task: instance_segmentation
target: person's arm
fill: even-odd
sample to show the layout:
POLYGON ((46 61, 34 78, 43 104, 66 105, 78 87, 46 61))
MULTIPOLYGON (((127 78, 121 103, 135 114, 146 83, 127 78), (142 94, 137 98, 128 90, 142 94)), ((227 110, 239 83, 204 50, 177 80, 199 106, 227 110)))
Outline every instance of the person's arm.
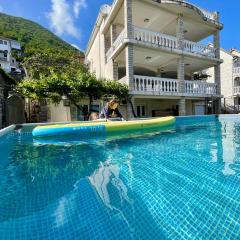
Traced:
POLYGON ((122 118, 122 116, 117 107, 114 111, 114 112, 118 118, 122 118))
POLYGON ((103 110, 103 114, 106 119, 109 119, 110 115, 110 113, 109 108, 106 108, 106 106, 103 110))

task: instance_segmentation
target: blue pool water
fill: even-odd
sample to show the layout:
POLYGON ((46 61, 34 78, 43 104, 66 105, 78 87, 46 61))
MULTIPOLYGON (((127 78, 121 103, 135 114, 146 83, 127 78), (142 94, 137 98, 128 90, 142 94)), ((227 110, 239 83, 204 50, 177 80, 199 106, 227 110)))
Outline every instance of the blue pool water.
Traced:
POLYGON ((214 119, 205 121, 201 119, 191 120, 179 120, 177 126, 167 130, 153 134, 146 134, 135 136, 124 136, 120 138, 102 139, 88 143, 40 144, 32 139, 31 134, 17 133, 0 138, 0 239, 47 239, 111 239, 229 239, 240 239, 240 120, 236 119, 214 119))

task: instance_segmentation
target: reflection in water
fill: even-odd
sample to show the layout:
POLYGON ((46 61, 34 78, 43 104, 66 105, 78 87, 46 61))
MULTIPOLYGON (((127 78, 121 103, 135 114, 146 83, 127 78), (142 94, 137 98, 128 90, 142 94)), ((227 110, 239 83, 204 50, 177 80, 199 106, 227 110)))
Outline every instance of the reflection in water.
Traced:
POLYGON ((101 162, 99 167, 89 178, 90 181, 98 193, 105 205, 110 208, 114 208, 111 204, 111 200, 109 196, 108 189, 108 188, 110 184, 116 189, 123 204, 124 200, 128 202, 129 203, 131 202, 128 196, 128 192, 127 188, 119 176, 120 174, 120 169, 118 165, 116 164, 111 164, 111 157, 110 157, 103 163, 101 162))
MULTIPOLYGON (((113 157, 111 154, 106 161, 99 164, 99 168, 88 178, 94 189, 95 189, 105 206, 111 210, 116 211, 121 216, 122 220, 126 223, 129 228, 129 230, 132 229, 128 218, 125 214, 123 209, 126 202, 130 207, 132 212, 132 216, 134 216, 133 200, 129 198, 128 193, 128 187, 124 183, 120 177, 120 168, 118 164, 113 162, 113 157), (118 202, 116 202, 116 198, 117 199, 121 200, 118 202), (112 198, 115 198, 114 202, 112 198)), ((132 154, 127 154, 125 159, 129 168, 130 176, 132 172, 130 161, 132 157, 132 154)))
POLYGON ((230 121, 231 122, 221 122, 221 127, 222 147, 222 158, 224 163, 224 167, 222 171, 224 175, 235 175, 236 173, 236 171, 231 168, 231 165, 235 163, 236 159, 236 123, 234 127, 233 125, 234 123, 230 121))

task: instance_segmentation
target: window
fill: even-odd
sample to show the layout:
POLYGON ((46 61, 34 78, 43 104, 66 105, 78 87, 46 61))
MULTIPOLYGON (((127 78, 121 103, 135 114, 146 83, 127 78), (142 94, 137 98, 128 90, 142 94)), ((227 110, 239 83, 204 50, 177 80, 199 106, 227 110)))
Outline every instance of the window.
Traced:
POLYGON ((0 44, 3 44, 3 40, 0 40, 0 44))
POLYGON ((4 41, 4 45, 7 45, 7 41, 4 41))
POLYGON ((141 118, 146 117, 146 109, 144 105, 140 105, 138 106, 137 107, 137 117, 141 118))
POLYGON ((83 121, 87 118, 88 110, 88 105, 78 105, 78 107, 74 106, 76 105, 72 105, 70 106, 71 112, 71 120, 74 121, 83 121))
POLYGON ((13 64, 15 62, 13 58, 12 61, 13 64))
POLYGON ((234 104, 236 105, 240 105, 240 98, 239 97, 235 97, 234 100, 234 104))

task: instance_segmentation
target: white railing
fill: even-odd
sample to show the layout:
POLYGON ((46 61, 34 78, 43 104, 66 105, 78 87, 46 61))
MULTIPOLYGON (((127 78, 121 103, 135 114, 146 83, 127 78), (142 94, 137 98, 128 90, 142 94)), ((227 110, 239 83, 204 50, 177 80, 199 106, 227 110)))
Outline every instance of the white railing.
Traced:
POLYGON ((233 74, 234 76, 238 75, 239 77, 240 73, 240 67, 234 67, 233 70, 233 74))
POLYGON ((198 81, 185 81, 185 93, 188 95, 216 95, 217 93, 217 85, 213 83, 209 83, 198 81))
POLYGON ((217 21, 216 20, 216 13, 212 12, 210 12, 210 11, 200 7, 195 4, 193 4, 186 0, 183 0, 181 1, 192 5, 199 9, 203 14, 205 17, 211 20, 217 21))
POLYGON ((190 41, 185 40, 184 43, 184 49, 186 52, 200 55, 209 57, 214 58, 216 57, 216 51, 214 47, 208 46, 198 43, 190 41))
POLYGON ((126 34, 125 28, 119 35, 114 42, 112 48, 113 46, 113 50, 115 50, 123 41, 125 37, 125 32, 126 34))
POLYGON ((211 20, 216 21, 216 13, 213 13, 205 9, 197 7, 202 11, 202 12, 205 17, 211 20))
POLYGON ((157 94, 161 95, 163 93, 167 93, 171 95, 178 94, 178 89, 179 87, 178 80, 174 79, 171 79, 154 77, 142 76, 136 75, 134 76, 133 91, 136 92, 143 94, 157 94))
POLYGON ((149 30, 137 27, 134 27, 134 40, 152 44, 153 44, 164 47, 173 49, 177 49, 177 38, 173 36, 168 35, 156 32, 150 31, 149 30))
MULTIPOLYGON (((173 36, 168 35, 156 32, 150 31, 149 30, 137 27, 134 27, 134 39, 140 42, 144 42, 171 49, 178 49, 177 38, 173 36)), ((215 58, 216 56, 215 51, 216 53, 215 48, 198 43, 186 40, 184 42, 184 51, 190 53, 208 57, 215 58)))
MULTIPOLYGON (((178 50, 178 46, 177 39, 176 37, 168 35, 161 33, 150 31, 149 30, 137 27, 134 26, 134 40, 139 42, 153 44, 156 46, 165 48, 178 50)), ((189 53, 194 54, 200 55, 206 57, 215 58, 216 56, 216 50, 214 47, 205 45, 198 43, 186 40, 184 42, 184 51, 189 53)), ((126 36, 125 32, 126 34, 125 28, 119 35, 117 38, 114 42, 111 48, 107 51, 106 56, 108 60, 114 52, 123 42, 126 36)))
POLYGON ((238 87, 234 87, 234 95, 239 94, 240 94, 240 86, 236 86, 238 87))
POLYGON ((107 60, 110 59, 111 56, 113 52, 113 48, 111 46, 110 48, 106 53, 106 58, 107 60))
POLYGON ((126 34, 125 28, 119 35, 116 39, 113 44, 107 52, 106 54, 106 58, 109 59, 113 53, 121 44, 122 43, 123 43, 125 36, 125 32, 126 34))

